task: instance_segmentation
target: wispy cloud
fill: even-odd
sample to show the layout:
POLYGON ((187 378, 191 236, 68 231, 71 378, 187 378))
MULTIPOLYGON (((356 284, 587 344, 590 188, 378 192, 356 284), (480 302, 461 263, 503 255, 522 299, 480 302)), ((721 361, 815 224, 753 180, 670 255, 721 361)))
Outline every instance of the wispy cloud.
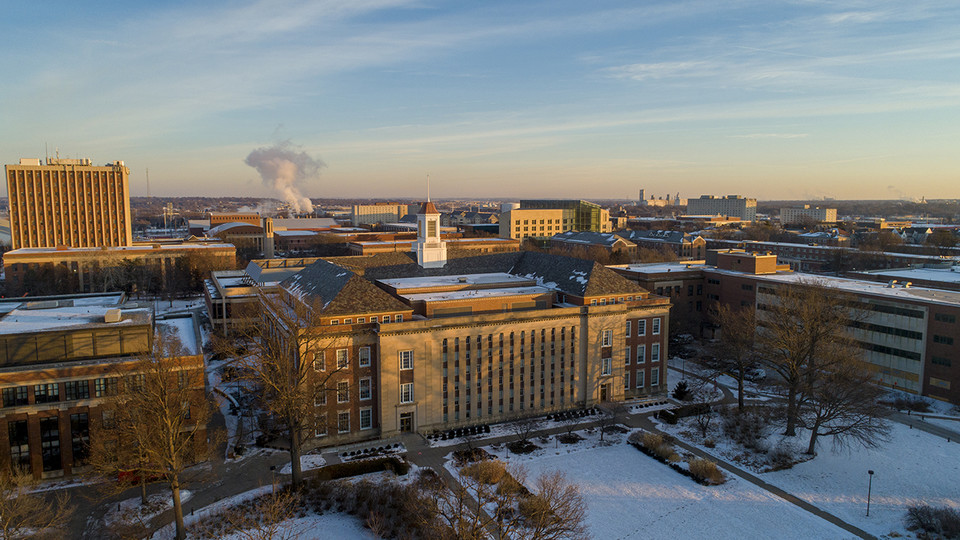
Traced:
POLYGON ((808 137, 808 133, 751 133, 753 134, 733 135, 729 136, 732 138, 757 139, 795 139, 808 137))

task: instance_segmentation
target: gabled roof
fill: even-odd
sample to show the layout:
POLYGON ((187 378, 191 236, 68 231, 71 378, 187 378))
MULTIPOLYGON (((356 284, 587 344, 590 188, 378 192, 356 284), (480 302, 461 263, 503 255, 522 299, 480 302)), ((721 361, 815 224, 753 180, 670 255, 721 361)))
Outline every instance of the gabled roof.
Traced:
POLYGON ((409 306, 377 287, 369 281, 342 267, 321 259, 294 275, 282 281, 279 285, 309 304, 319 303, 322 315, 334 315, 360 313, 410 310, 409 306))

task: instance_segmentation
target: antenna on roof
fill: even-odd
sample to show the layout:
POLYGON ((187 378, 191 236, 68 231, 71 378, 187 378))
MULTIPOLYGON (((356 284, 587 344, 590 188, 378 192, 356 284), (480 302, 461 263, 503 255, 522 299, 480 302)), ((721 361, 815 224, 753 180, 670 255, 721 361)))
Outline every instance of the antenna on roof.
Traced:
POLYGON ((49 159, 48 144, 49 143, 45 142, 45 159, 44 163, 45 165, 49 165, 49 159))

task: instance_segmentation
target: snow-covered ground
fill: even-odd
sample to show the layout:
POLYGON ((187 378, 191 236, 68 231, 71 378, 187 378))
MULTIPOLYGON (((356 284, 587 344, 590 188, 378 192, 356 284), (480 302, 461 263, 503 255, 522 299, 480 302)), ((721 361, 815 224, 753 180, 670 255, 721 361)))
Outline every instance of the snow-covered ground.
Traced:
MULTIPOLYGON (((168 489, 148 496, 147 505, 141 505, 141 500, 139 496, 124 500, 105 514, 104 523, 108 525, 119 522, 134 523, 146 523, 155 516, 173 507, 172 495, 168 489)), ((182 489, 180 493, 181 505, 192 499, 192 491, 182 489)))
MULTIPOLYGON (((345 540, 365 540, 377 538, 369 530, 365 529, 360 520, 353 516, 336 513, 326 513, 322 515, 313 514, 305 517, 288 520, 281 525, 281 529, 278 533, 279 537, 288 538, 294 535, 298 540, 326 540, 330 539, 345 540)), ((222 540, 246 540, 251 536, 240 533, 224 536, 222 540)))
POLYGON ((849 533, 741 479, 728 475, 728 482, 720 486, 702 486, 625 443, 626 435, 620 435, 621 442, 606 446, 598 445, 594 437, 574 447, 549 448, 532 455, 506 458, 508 462, 521 462, 526 469, 528 486, 542 473, 558 470, 565 472, 568 480, 578 485, 588 505, 587 520, 589 534, 595 539, 645 538, 766 538, 770 539, 851 538, 849 533))
POLYGON ((796 465, 792 469, 764 474, 762 479, 792 493, 856 526, 876 535, 882 535, 894 532, 903 535, 907 534, 904 521, 908 507, 919 504, 960 508, 960 445, 900 424, 892 424, 891 442, 877 449, 856 448, 849 452, 833 453, 828 449, 822 449, 814 460, 796 465), (868 470, 874 470, 871 500, 870 517, 866 516, 868 470))
MULTIPOLYGON (((307 471, 322 467, 326 462, 324 458, 318 454, 310 454, 306 455, 300 455, 301 471, 307 471)), ((288 475, 292 474, 292 464, 288 463, 283 466, 278 473, 288 475)))

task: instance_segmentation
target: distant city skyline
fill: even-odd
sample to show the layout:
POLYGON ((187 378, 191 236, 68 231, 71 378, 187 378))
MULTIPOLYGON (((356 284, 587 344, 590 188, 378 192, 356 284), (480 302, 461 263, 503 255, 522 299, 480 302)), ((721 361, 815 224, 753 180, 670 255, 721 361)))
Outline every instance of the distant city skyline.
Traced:
POLYGON ((805 0, 714 2, 692 0, 637 2, 441 2, 394 0, 263 2, 86 2, 12 3, 0 23, 2 81, 0 85, 0 157, 6 165, 37 156, 89 157, 97 164, 125 160, 133 196, 147 195, 146 168, 154 196, 221 196, 280 197, 247 161, 252 152, 280 145, 318 167, 319 175, 296 179, 298 193, 310 198, 409 198, 425 192, 425 176, 431 175, 431 195, 438 198, 535 198, 636 199, 640 187, 655 195, 740 194, 762 200, 836 199, 960 198, 960 70, 955 69, 960 55, 960 4, 948 1, 903 2, 888 0, 824 3, 805 0))

